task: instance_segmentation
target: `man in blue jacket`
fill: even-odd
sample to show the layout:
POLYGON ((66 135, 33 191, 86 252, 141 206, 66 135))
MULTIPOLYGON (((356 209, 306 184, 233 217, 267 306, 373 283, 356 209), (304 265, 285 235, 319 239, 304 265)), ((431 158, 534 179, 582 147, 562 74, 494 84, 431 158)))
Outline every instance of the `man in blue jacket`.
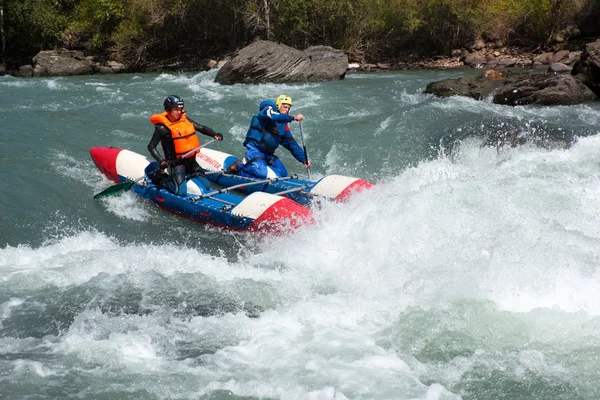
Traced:
POLYGON ((290 151, 294 157, 308 168, 310 167, 310 161, 306 159, 304 152, 293 137, 288 123, 292 121, 301 121, 305 118, 300 114, 293 116, 289 114, 292 104, 292 98, 283 94, 277 97, 276 102, 269 100, 261 101, 259 108, 259 113, 252 118, 244 143, 246 150, 245 154, 246 164, 242 166, 238 162, 227 169, 227 173, 238 173, 243 176, 254 177, 263 179, 272 176, 268 176, 269 172, 268 167, 279 177, 287 176, 288 172, 274 152, 281 145, 290 151))

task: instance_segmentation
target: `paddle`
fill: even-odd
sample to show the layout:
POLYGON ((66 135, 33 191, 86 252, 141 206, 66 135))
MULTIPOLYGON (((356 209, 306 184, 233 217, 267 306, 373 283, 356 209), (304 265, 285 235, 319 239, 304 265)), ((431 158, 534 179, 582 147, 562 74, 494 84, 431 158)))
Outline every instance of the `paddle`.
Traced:
MULTIPOLYGON (((306 149, 303 132, 302 126, 302 122, 300 120, 299 122, 299 126, 301 137, 302 144, 305 157, 306 161, 308 162, 307 150, 306 149)), ((310 172, 310 168, 308 167, 307 166, 308 179, 311 180, 310 172)))
MULTIPOLYGON (((133 186, 146 177, 146 174, 139 178, 116 184, 112 186, 93 196, 95 199, 107 196, 114 195, 130 190, 133 186)), ((213 139, 208 141, 204 144, 194 149, 189 151, 181 157, 184 158, 192 154, 211 143, 217 139, 213 139)), ((163 168, 158 168, 150 172, 150 174, 160 171, 163 168)))

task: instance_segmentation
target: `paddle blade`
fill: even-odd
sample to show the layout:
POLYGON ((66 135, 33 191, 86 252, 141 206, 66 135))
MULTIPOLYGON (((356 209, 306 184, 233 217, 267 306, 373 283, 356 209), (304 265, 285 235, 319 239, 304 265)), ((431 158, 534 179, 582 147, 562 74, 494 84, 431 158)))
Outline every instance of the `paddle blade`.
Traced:
POLYGON ((121 183, 111 186, 103 191, 95 195, 94 196, 95 199, 98 198, 120 194, 121 192, 125 192, 131 189, 135 183, 135 181, 129 181, 121 183))

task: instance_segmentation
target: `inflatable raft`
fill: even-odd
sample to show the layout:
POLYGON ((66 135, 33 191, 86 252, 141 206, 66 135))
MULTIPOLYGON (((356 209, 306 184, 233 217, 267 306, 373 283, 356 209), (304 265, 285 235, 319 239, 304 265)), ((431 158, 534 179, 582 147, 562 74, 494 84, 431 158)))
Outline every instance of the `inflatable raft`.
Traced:
POLYGON ((267 231, 279 233, 285 232, 313 221, 311 213, 309 209, 285 197, 258 191, 246 196, 239 194, 229 193, 229 189, 206 189, 197 185, 191 180, 187 180, 188 188, 186 196, 178 196, 152 183, 145 175, 145 170, 151 162, 142 155, 128 150, 110 147, 95 147, 90 150, 90 154, 95 164, 108 178, 117 183, 131 182, 133 191, 142 198, 169 212, 185 217, 196 222, 212 225, 231 230, 267 231))
POLYGON ((234 156, 217 150, 202 148, 195 158, 204 170, 213 172, 208 175, 209 180, 219 185, 240 191, 247 194, 261 192, 284 196, 302 205, 312 205, 316 202, 324 200, 329 201, 345 201, 353 194, 374 186, 371 182, 358 178, 339 175, 328 175, 317 181, 302 180, 294 176, 284 177, 279 177, 270 168, 266 179, 251 178, 238 175, 225 173, 228 167, 239 160, 234 156))

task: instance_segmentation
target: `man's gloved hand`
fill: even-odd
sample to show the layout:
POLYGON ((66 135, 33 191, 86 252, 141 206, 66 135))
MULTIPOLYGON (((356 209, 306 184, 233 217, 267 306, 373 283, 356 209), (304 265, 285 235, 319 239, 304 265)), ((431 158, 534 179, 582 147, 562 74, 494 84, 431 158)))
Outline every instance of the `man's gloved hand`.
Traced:
POLYGON ((160 168, 163 169, 167 169, 169 167, 169 163, 166 161, 162 161, 160 164, 160 168))
POLYGON ((222 141, 223 139, 223 135, 220 133, 216 133, 214 136, 214 138, 218 141, 222 141))

